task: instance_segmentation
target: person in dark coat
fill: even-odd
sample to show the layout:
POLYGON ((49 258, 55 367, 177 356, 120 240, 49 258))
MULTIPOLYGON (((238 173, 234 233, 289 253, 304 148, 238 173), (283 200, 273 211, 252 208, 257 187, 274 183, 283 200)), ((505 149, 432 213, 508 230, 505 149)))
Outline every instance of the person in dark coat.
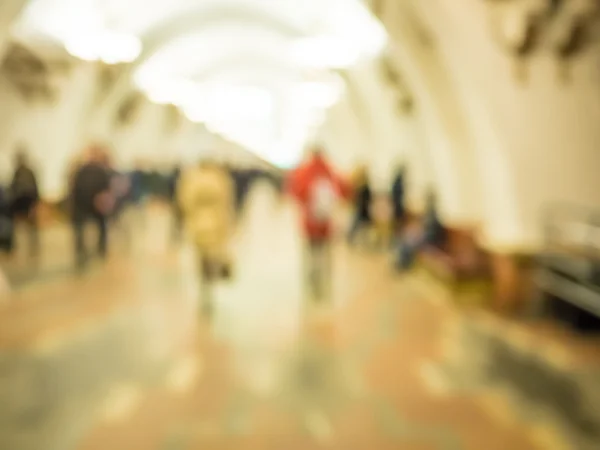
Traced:
POLYGON ((16 167, 9 190, 11 206, 10 204, 13 226, 18 222, 24 222, 27 226, 29 231, 30 249, 30 254, 34 257, 38 255, 40 250, 39 239, 39 231, 37 217, 37 208, 40 200, 40 196, 37 179, 34 171, 29 164, 26 153, 24 149, 19 149, 16 156, 16 167))
POLYGON ((372 223, 372 219, 371 208, 373 200, 373 195, 369 181, 366 168, 361 167, 355 177, 354 184, 354 217, 348 236, 348 241, 350 245, 354 244, 359 233, 370 227, 372 223))
POLYGON ((106 164, 106 158, 104 150, 97 146, 93 146, 90 150, 87 160, 75 169, 71 185, 70 201, 71 201, 72 220, 75 238, 76 259, 78 268, 84 268, 89 259, 84 240, 84 230, 87 222, 93 222, 98 230, 98 254, 103 258, 107 255, 108 227, 108 222, 114 206, 114 198, 111 188, 111 173, 106 164))
POLYGON ((231 174, 234 180, 235 196, 235 205, 236 215, 238 219, 243 215, 246 202, 253 180, 253 174, 251 170, 246 168, 234 168, 231 169, 231 174))
POLYGON ((405 194, 406 172, 404 167, 400 167, 395 174, 392 185, 391 194, 393 206, 393 213, 395 224, 399 230, 405 218, 405 194))
POLYGON ((168 200, 171 206, 173 223, 172 230, 172 238, 174 242, 179 242, 182 236, 183 230, 183 212, 177 200, 177 192, 181 177, 182 171, 181 166, 177 165, 176 166, 168 177, 168 200))
POLYGON ((142 202, 146 193, 145 178, 145 174, 141 164, 136 162, 136 167, 129 173, 130 187, 128 198, 130 204, 134 206, 139 206, 142 202))

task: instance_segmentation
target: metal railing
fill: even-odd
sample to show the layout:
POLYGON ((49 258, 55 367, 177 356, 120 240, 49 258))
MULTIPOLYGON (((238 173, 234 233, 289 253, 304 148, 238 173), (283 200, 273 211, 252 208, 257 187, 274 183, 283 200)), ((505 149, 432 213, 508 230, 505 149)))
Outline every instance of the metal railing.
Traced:
POLYGON ((546 208, 543 214, 544 240, 547 248, 563 247, 567 247, 578 250, 594 251, 600 253, 600 208, 596 209, 580 205, 565 203, 555 203, 546 208))
POLYGON ((538 269, 535 277, 536 283, 541 291, 570 303, 578 308, 596 316, 600 318, 600 210, 573 204, 557 203, 549 206, 544 213, 543 221, 545 242, 545 248, 538 258, 538 269))

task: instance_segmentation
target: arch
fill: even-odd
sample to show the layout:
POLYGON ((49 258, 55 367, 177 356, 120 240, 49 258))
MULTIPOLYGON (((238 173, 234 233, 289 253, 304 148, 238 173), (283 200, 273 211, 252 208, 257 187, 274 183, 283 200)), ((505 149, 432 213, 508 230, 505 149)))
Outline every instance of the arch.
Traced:
MULTIPOLYGON (((245 74, 238 71, 247 69, 259 78, 261 72, 271 75, 274 70, 292 78, 297 77, 299 81, 303 80, 298 71, 288 65, 273 59, 261 57, 260 52, 255 55, 240 54, 225 55, 216 62, 192 75, 192 79, 199 82, 209 82, 213 80, 222 79, 223 74, 229 72, 234 73, 242 80, 247 79, 245 74)), ((334 106, 334 110, 345 109, 344 114, 352 116, 358 120, 353 121, 349 126, 363 137, 372 136, 374 127, 368 109, 370 104, 365 91, 361 88, 361 84, 349 71, 335 71, 343 80, 345 87, 344 98, 339 104, 334 106)), ((362 149, 362 157, 367 157, 368 145, 362 149)))
POLYGON ((3 0, 0 4, 0 60, 3 60, 11 38, 11 29, 14 22, 26 8, 29 0, 3 0))
MULTIPOLYGON (((431 171, 423 176, 431 177, 419 184, 420 192, 415 192, 411 203, 419 210, 422 206, 423 190, 432 184, 438 189, 442 219, 451 226, 469 226, 479 221, 480 200, 473 176, 475 161, 472 134, 465 116, 463 101, 458 94, 452 69, 447 62, 435 34, 431 30, 439 31, 421 19, 420 11, 408 2, 389 2, 384 5, 381 16, 391 38, 389 53, 391 58, 399 68, 416 100, 416 120, 410 125, 421 139, 423 148, 412 148, 405 156, 408 163, 423 168, 424 156, 415 152, 428 152, 429 156, 424 160, 431 164, 431 171)), ((414 142, 408 144, 409 148, 416 146, 414 142)))
POLYGON ((160 71, 163 66, 168 65, 170 70, 184 76, 189 73, 200 70, 209 70, 211 66, 220 64, 222 60, 231 59, 238 59, 241 66, 244 62, 248 62, 256 66, 262 64, 270 66, 288 66, 289 70, 300 70, 290 60, 286 58, 284 52, 288 49, 289 39, 269 30, 265 30, 260 27, 250 27, 245 25, 241 28, 227 29, 231 22, 221 23, 185 36, 185 40, 165 42, 151 55, 144 62, 137 65, 137 71, 155 71, 158 65, 160 71), (243 40, 229 39, 230 33, 239 33, 243 31, 245 35, 243 40), (197 56, 183 60, 179 56, 182 52, 186 55, 192 51, 197 52, 197 56), (171 58, 174 52, 176 59, 171 58), (256 59, 256 63, 252 63, 252 59, 256 59))
POLYGON ((251 27, 270 30, 285 37, 292 38, 297 38, 307 35, 306 31, 263 9, 244 3, 232 2, 221 2, 217 4, 206 5, 201 3, 195 7, 181 12, 163 21, 159 26, 152 28, 149 32, 142 36, 143 50, 139 58, 123 70, 113 87, 97 110, 97 116, 108 115, 115 106, 130 88, 130 81, 134 72, 165 45, 180 36, 201 30, 222 26, 227 23, 242 23, 246 27, 251 27))
POLYGON ((461 7, 451 0, 442 0, 433 6, 417 0, 388 1, 382 16, 394 41, 396 59, 408 77, 417 99, 419 119, 425 128, 436 183, 452 195, 443 192, 447 220, 482 225, 482 241, 488 249, 499 252, 530 251, 539 247, 541 235, 540 214, 544 205, 557 199, 594 205, 600 204, 600 183, 591 168, 600 165, 600 154, 597 150, 600 129, 592 125, 600 115, 597 101, 600 85, 589 78, 598 54, 590 50, 572 62, 572 79, 570 85, 560 85, 551 69, 554 57, 547 47, 542 46, 538 55, 529 61, 531 76, 529 85, 524 86, 513 76, 511 56, 496 42, 487 20, 487 3, 471 0, 461 7), (423 29, 428 39, 421 39, 423 29), (580 113, 587 108, 587 114, 580 113))
POLYGON ((459 12, 452 1, 440 0, 438 18, 445 17, 436 24, 448 39, 443 44, 455 71, 460 74, 458 86, 469 110, 468 119, 476 133, 480 172, 486 197, 485 210, 486 233, 484 237, 489 246, 505 253, 520 249, 527 252, 541 245, 541 216, 543 208, 549 203, 557 200, 594 205, 600 204, 600 184, 593 168, 600 166, 600 155, 597 148, 600 131, 596 125, 600 117, 597 99, 600 98, 600 82, 590 80, 590 73, 597 70, 598 41, 586 52, 573 59, 570 84, 561 83, 552 69, 557 62, 548 41, 542 41, 538 53, 527 61, 531 77, 526 85, 513 75, 511 55, 496 41, 488 22, 482 19, 490 13, 485 2, 469 0, 459 12), (478 64, 473 64, 473 55, 477 55, 478 64))
MULTIPOLYGON (((220 79, 227 73, 234 73, 241 83, 251 78, 243 71, 248 70, 255 80, 259 81, 262 74, 271 76, 275 70, 290 78, 298 78, 298 81, 306 81, 298 70, 280 61, 261 56, 260 51, 255 54, 232 54, 223 56, 212 64, 203 67, 191 75, 191 79, 202 83, 220 79)), ((367 134, 371 133, 369 125, 372 125, 367 107, 369 103, 359 81, 350 73, 346 71, 333 71, 332 73, 340 76, 345 85, 344 100, 337 107, 348 109, 347 113, 355 116, 358 120, 359 128, 367 134)), ((357 124, 351 125, 356 129, 357 124)))

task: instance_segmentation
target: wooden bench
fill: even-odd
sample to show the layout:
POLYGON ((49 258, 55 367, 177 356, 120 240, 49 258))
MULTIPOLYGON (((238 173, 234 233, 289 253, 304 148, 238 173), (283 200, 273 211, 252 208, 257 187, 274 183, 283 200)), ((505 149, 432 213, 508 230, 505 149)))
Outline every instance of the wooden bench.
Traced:
POLYGON ((442 247, 431 246, 422 250, 417 257, 417 264, 433 276, 442 282, 455 294, 458 302, 465 302, 468 297, 468 303, 484 303, 490 300, 491 294, 491 270, 488 255, 478 247, 472 232, 452 229, 446 229, 446 241, 442 247))
POLYGON ((422 264, 430 268, 432 272, 443 278, 458 282, 481 278, 489 278, 490 274, 490 269, 486 254, 477 245, 471 232, 459 230, 446 229, 446 240, 443 246, 439 247, 430 246, 421 251, 418 258, 422 264))

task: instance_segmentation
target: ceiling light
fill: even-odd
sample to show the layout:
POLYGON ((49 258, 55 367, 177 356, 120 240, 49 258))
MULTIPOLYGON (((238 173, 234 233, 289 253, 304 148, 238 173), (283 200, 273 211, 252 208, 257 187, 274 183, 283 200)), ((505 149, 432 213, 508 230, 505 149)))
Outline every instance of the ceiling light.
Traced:
POLYGON ((101 30, 101 31, 81 33, 82 34, 71 34, 64 42, 65 49, 73 56, 88 61, 102 61, 108 64, 129 63, 135 60, 140 54, 143 46, 137 37, 108 30, 101 30))
POLYGON ((319 109, 323 108, 326 109, 334 105, 340 98, 343 92, 343 85, 336 83, 306 82, 300 84, 297 88, 297 92, 298 100, 302 101, 309 109, 315 108, 319 109))
POLYGON ((115 61, 119 63, 129 63, 135 61, 139 56, 142 50, 142 45, 140 39, 132 35, 110 31, 105 31, 102 36, 101 43, 101 58, 104 60, 115 61))
POLYGON ((357 63, 360 56, 360 50, 344 39, 332 37, 316 37, 298 40, 293 43, 289 54, 292 58, 292 62, 299 65, 312 68, 345 68, 350 67, 357 63))
POLYGON ((172 102, 172 98, 169 94, 168 92, 154 91, 150 91, 152 92, 147 92, 146 94, 151 102, 160 105, 164 105, 173 104, 172 102))

